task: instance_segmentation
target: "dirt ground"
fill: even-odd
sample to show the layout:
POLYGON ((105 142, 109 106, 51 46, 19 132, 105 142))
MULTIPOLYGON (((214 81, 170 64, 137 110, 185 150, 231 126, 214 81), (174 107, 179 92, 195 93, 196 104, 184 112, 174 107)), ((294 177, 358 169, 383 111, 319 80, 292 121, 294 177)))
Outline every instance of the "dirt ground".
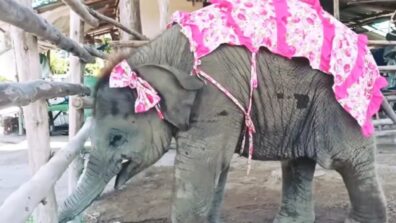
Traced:
MULTIPOLYGON (((99 222, 146 223, 169 223, 172 182, 172 167, 151 167, 130 181, 124 189, 106 193, 85 212, 84 219, 88 222, 95 223, 99 222)), ((222 220, 227 223, 271 223, 279 207, 281 182, 279 162, 254 162, 250 176, 246 176, 247 159, 235 156, 226 186, 225 199, 222 212, 222 220)), ((342 223, 347 215, 349 204, 347 193, 340 176, 334 171, 328 171, 317 167, 315 181, 315 192, 316 222, 323 223, 342 223)), ((396 223, 396 147, 380 147, 378 157, 378 169, 388 202, 389 223, 396 223)))

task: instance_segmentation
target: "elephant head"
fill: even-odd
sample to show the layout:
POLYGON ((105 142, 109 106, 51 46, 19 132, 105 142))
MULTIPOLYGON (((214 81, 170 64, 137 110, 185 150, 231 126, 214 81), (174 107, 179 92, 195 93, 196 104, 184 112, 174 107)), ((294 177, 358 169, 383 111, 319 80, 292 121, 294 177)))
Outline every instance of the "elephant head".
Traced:
POLYGON ((184 130, 188 128, 191 111, 198 91, 204 84, 196 77, 170 66, 150 64, 146 64, 133 68, 136 73, 154 87, 161 97, 160 106, 164 116, 164 120, 160 119, 156 112, 152 109, 144 113, 135 113, 134 104, 136 97, 136 91, 130 88, 109 88, 109 74, 105 75, 98 84, 95 96, 94 113, 94 126, 91 137, 92 145, 85 168, 77 186, 74 191, 65 201, 60 208, 59 222, 65 222, 82 212, 86 208, 100 195, 109 181, 116 175, 116 188, 122 185, 133 176, 154 163, 166 152, 174 133, 179 130, 184 130))

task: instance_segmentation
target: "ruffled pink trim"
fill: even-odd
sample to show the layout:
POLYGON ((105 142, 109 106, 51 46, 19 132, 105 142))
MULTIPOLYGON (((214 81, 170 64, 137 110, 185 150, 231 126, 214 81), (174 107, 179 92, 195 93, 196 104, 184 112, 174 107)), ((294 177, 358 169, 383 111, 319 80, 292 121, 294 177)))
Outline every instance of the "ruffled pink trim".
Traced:
POLYGON ((373 87, 372 90, 372 96, 369 104, 368 107, 366 115, 366 121, 363 125, 362 127, 362 131, 363 135, 367 137, 371 136, 374 132, 374 127, 371 120, 371 117, 378 112, 381 106, 383 100, 383 96, 380 89, 388 85, 387 81, 384 77, 380 76, 379 76, 375 82, 373 87))
POLYGON ((334 88, 335 94, 337 99, 341 99, 347 97, 348 93, 347 91, 350 86, 357 82, 360 77, 364 74, 364 66, 366 50, 366 46, 368 41, 366 36, 364 35, 359 35, 358 38, 357 49, 358 47, 358 52, 355 65, 352 69, 351 73, 347 77, 342 84, 335 86, 335 90, 334 88))
POLYGON ((322 10, 323 10, 319 4, 319 8, 317 8, 317 11, 318 15, 322 22, 323 26, 323 43, 321 51, 321 55, 320 70, 324 72, 329 73, 331 57, 331 55, 335 33, 335 25, 331 23, 329 18, 324 18, 322 10))
POLYGON ((221 3, 219 3, 221 7, 225 8, 227 10, 226 17, 227 26, 232 28, 237 36, 240 43, 240 45, 244 45, 246 47, 252 52, 257 52, 258 50, 257 48, 253 46, 252 40, 248 37, 245 36, 241 28, 234 19, 232 15, 233 7, 233 5, 229 2, 220 0, 221 3))
POLYGON ((286 0, 274 0, 273 2, 276 16, 277 30, 277 53, 281 55, 290 59, 292 58, 295 52, 287 43, 286 40, 287 28, 286 30, 287 19, 290 15, 287 4, 286 0))

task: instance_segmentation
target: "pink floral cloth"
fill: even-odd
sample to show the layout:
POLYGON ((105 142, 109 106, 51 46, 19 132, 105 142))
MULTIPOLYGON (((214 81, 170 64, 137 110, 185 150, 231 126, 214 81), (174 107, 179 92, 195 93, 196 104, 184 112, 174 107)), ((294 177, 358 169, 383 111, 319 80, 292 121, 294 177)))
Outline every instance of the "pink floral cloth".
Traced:
MULTIPOLYGON (((198 74, 203 72, 199 70, 200 58, 209 54, 222 44, 239 45, 244 46, 252 52, 251 73, 251 93, 257 86, 256 61, 255 57, 260 47, 266 47, 272 52, 287 58, 298 57, 304 57, 308 59, 312 68, 317 69, 334 77, 333 89, 336 99, 341 105, 358 123, 362 127, 362 131, 365 136, 371 135, 374 130, 371 120, 372 116, 379 110, 382 100, 381 88, 387 85, 386 81, 380 74, 373 58, 367 46, 367 36, 358 35, 322 9, 318 0, 211 0, 212 5, 190 13, 176 12, 172 17, 172 22, 177 23, 182 27, 182 32, 190 41, 191 49, 195 57, 194 69, 198 74)), ((243 110, 248 120, 250 120, 251 101, 248 108, 243 110)), ((212 83, 217 82, 207 74, 208 80, 212 83)), ((253 126, 249 132, 254 132, 253 126)))
POLYGON ((140 113, 145 112, 149 110, 154 107, 157 111, 161 119, 163 119, 163 116, 159 108, 159 103, 161 99, 155 89, 147 82, 138 76, 130 67, 126 60, 123 60, 114 67, 110 75, 109 82, 109 86, 112 88, 120 88, 129 87, 132 89, 136 89, 137 93, 137 98, 134 105, 136 113, 140 113))

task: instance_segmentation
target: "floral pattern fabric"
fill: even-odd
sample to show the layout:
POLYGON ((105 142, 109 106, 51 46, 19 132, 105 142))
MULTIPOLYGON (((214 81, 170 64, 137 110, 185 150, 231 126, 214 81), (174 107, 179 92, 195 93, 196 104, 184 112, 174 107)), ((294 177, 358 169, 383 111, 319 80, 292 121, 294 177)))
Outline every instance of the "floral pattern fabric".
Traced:
MULTIPOLYGON (((367 46, 367 36, 358 35, 322 9, 318 0, 212 0, 211 5, 190 13, 176 12, 172 17, 172 22, 178 24, 182 27, 181 31, 190 41, 191 50, 195 57, 194 69, 199 73, 200 58, 209 54, 222 44, 245 46, 252 54, 251 92, 257 85, 255 56, 260 47, 265 47, 274 53, 288 58, 297 57, 304 57, 308 59, 312 68, 319 70, 334 77, 333 89, 336 99, 341 105, 357 122, 362 127, 362 131, 365 136, 370 136, 374 130, 370 119, 379 109, 383 98, 380 89, 388 84, 380 74, 373 58, 367 46)), ((249 119, 251 102, 248 108, 244 111, 249 119)))
POLYGON ((137 73, 132 70, 126 60, 124 60, 119 63, 113 68, 109 78, 109 86, 112 88, 121 88, 128 87, 132 89, 136 89, 137 93, 137 98, 135 102, 134 108, 136 113, 142 113, 147 111, 154 107, 157 111, 161 119, 163 119, 163 116, 159 108, 159 103, 161 99, 155 89, 146 81, 139 77, 138 77, 137 73))

